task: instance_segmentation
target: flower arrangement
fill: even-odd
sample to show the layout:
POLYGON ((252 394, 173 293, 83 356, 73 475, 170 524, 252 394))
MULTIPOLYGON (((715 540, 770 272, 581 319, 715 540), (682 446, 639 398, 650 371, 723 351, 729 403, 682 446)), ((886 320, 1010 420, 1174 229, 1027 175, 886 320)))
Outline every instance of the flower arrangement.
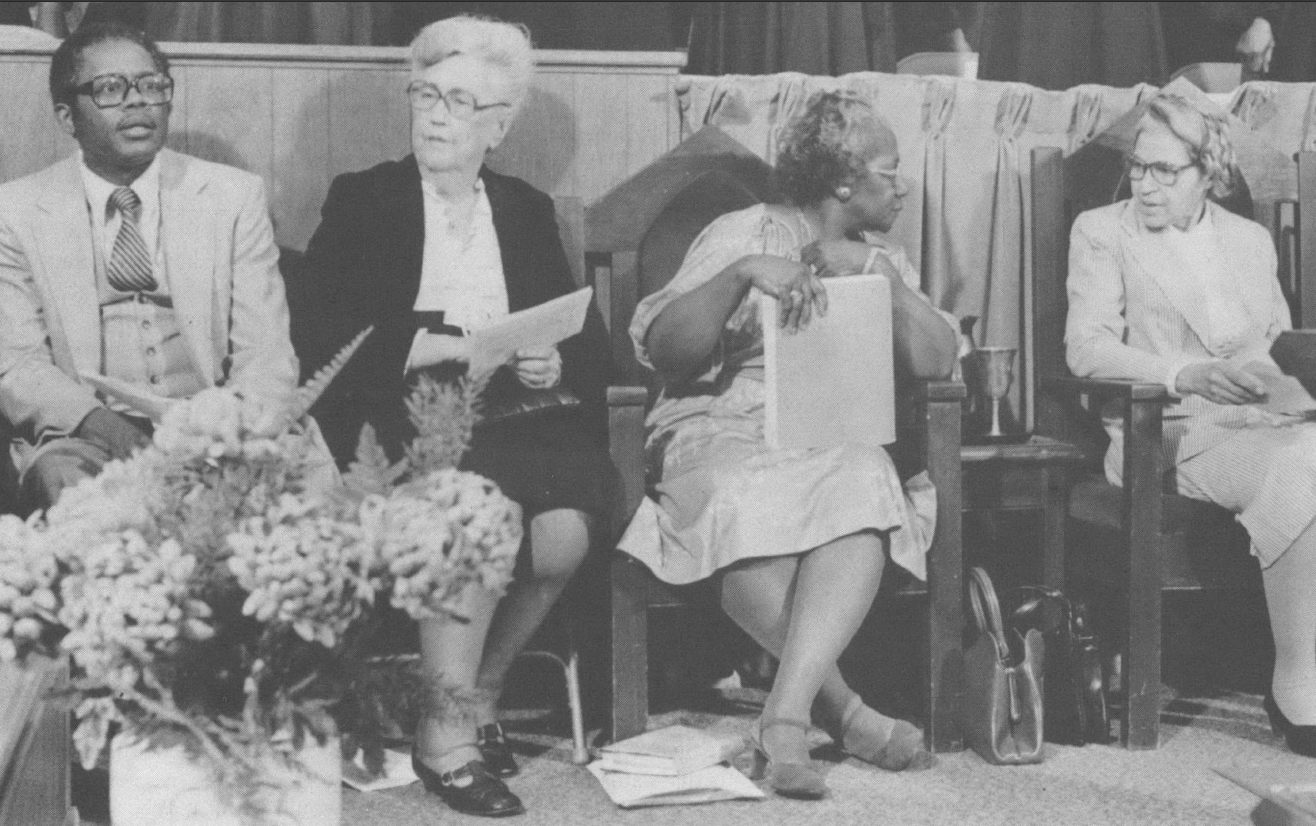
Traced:
MULTIPOLYGON (((386 603, 416 618, 456 617, 455 599, 470 582, 501 591, 509 580, 522 535, 521 510, 486 479, 456 469, 477 418, 476 402, 483 381, 441 384, 422 376, 407 405, 418 434, 399 463, 390 462, 367 424, 361 435, 355 463, 340 477, 306 412, 364 339, 367 329, 286 404, 269 404, 218 387, 172 406, 158 425, 150 447, 65 491, 56 505, 25 520, 0 515, 0 660, 67 654, 72 662, 76 746, 84 766, 95 764, 115 723, 148 735, 169 733, 210 760, 225 787, 259 783, 262 763, 273 753, 291 754, 310 735, 321 741, 336 729, 354 733, 374 720, 350 689, 360 682, 372 620, 386 603)), ((356 741, 379 745, 367 730, 356 741)), ((381 763, 377 747, 368 762, 381 763)))

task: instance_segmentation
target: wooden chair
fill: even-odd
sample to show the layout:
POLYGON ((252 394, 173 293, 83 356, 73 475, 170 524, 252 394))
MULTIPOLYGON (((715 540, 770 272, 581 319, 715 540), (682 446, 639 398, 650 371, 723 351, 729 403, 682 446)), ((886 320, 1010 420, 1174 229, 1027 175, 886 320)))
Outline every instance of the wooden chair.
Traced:
MULTIPOLYGON (((1033 278, 1038 432, 1084 445, 1091 461, 1087 475, 1075 484, 1070 497, 1067 560, 1070 578, 1109 583, 1118 597, 1115 648, 1121 659, 1120 741, 1128 748, 1157 748, 1161 687, 1161 620, 1163 591, 1260 590, 1259 569, 1248 553, 1247 535, 1227 510, 1167 492, 1161 451, 1162 409, 1169 398, 1162 384, 1074 378, 1066 368, 1063 338, 1067 305, 1065 288, 1070 224, 1081 211, 1113 201, 1123 175, 1122 155, 1113 148, 1091 145, 1067 159, 1055 147, 1032 150, 1033 278), (1115 398, 1121 404, 1125 432, 1124 487, 1108 485, 1100 468, 1106 442, 1097 413, 1102 403, 1115 398)), ((1313 318, 1300 311, 1316 288, 1304 289, 1303 270, 1316 267, 1316 205, 1306 206, 1316 195, 1316 154, 1298 155, 1297 203, 1252 188, 1253 214, 1273 231, 1280 251, 1281 279, 1298 318, 1313 318)))
MULTIPOLYGON (((651 203, 628 213, 654 217, 632 252, 594 234, 591 269, 598 289, 610 296, 610 319, 617 373, 630 384, 609 389, 612 456, 623 478, 613 529, 620 536, 644 495, 643 420, 654 380, 636 364, 627 331, 637 300, 664 285, 674 275, 695 235, 719 215, 763 200, 766 177, 733 148, 717 158, 720 139, 705 139, 707 154, 689 148, 675 156, 664 179, 679 186, 659 186, 648 180, 637 191, 660 194, 659 209, 651 203)), ((929 633, 926 667, 929 693, 928 745, 937 752, 963 749, 959 726, 959 701, 962 612, 959 446, 962 384, 949 382, 918 383, 913 409, 903 418, 902 440, 928 472, 938 491, 938 529, 929 558, 927 617, 929 633)), ((683 606, 688 602, 679 591, 658 581, 644 566, 618 551, 611 562, 612 662, 612 739, 623 739, 646 730, 648 714, 648 612, 650 608, 683 606)))

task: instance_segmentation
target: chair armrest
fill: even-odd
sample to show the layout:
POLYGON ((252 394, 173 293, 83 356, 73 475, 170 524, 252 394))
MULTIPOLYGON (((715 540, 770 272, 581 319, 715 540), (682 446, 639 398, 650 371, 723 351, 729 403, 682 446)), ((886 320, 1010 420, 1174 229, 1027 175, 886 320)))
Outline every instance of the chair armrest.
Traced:
POLYGON ((1163 384, 1128 380, 1080 378, 1069 376, 1040 377, 1041 386, 1044 390, 1122 398, 1138 402, 1150 402, 1167 403, 1173 400, 1163 384))
POLYGON ((607 391, 609 446, 611 459, 618 472, 619 484, 612 516, 612 537, 620 537, 639 505, 644 494, 645 469, 644 464, 644 421, 648 390, 642 386, 608 386, 607 391))
POLYGON ((965 398, 967 394, 966 386, 963 382, 948 380, 913 380, 912 385, 915 398, 922 402, 958 402, 965 398))

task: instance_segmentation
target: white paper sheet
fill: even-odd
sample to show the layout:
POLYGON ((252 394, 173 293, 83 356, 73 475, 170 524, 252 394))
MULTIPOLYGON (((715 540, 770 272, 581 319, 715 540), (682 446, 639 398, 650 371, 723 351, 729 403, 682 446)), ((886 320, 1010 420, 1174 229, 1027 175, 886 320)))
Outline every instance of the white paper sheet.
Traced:
POLYGON ((1245 364, 1245 369, 1262 380, 1266 389, 1266 399, 1256 405, 1266 411, 1279 414, 1297 414, 1316 410, 1316 402, 1297 378, 1284 374, 1275 366, 1260 362, 1245 364))
POLYGON ((418 778, 410 762, 410 755, 387 749, 384 752, 384 772, 382 777, 372 777, 365 768, 363 751, 358 750, 353 761, 342 760, 342 775, 344 783, 360 791, 374 791, 406 785, 417 782, 418 778))
POLYGON ((620 807, 629 808, 648 806, 704 803, 735 799, 759 799, 766 796, 752 781, 727 764, 719 764, 678 776, 641 775, 606 771, 595 762, 585 766, 599 781, 612 801, 620 807))
POLYGON ((825 279, 829 307, 825 317, 815 314, 806 328, 790 335, 778 327, 778 300, 768 295, 760 297, 765 353, 766 439, 773 448, 827 447, 848 442, 878 446, 895 442, 894 377, 890 283, 884 275, 861 275, 825 279))
POLYGON ((175 401, 117 379, 92 373, 82 372, 80 376, 99 391, 120 401, 148 417, 157 424, 161 421, 165 412, 175 401))
POLYGON ((505 362, 518 350, 552 346, 581 331, 593 293, 593 287, 587 287, 513 314, 489 326, 474 331, 469 335, 474 369, 482 365, 496 366, 505 362))

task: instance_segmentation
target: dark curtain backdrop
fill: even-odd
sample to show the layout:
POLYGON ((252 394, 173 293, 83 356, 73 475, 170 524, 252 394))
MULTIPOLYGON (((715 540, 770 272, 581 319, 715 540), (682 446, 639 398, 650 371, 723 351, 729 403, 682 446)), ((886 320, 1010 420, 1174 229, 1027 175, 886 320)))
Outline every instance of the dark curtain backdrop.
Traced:
MULTIPOLYGON (((1255 15, 1271 21, 1277 42, 1270 80, 1316 81, 1316 2, 434 2, 91 2, 85 20, 117 19, 143 28, 160 41, 190 41, 406 45, 420 26, 465 11, 527 23, 541 49, 689 50, 688 75, 763 74, 792 71, 813 75, 837 75, 859 71, 894 71, 897 59, 914 52, 943 50, 957 27, 980 54, 979 78, 1018 81, 1054 91, 1090 82, 1117 87, 1163 83, 1174 69, 1194 61, 1234 61, 1233 45, 1255 15)), ((27 3, 0 3, 4 21, 23 24, 27 3)))

